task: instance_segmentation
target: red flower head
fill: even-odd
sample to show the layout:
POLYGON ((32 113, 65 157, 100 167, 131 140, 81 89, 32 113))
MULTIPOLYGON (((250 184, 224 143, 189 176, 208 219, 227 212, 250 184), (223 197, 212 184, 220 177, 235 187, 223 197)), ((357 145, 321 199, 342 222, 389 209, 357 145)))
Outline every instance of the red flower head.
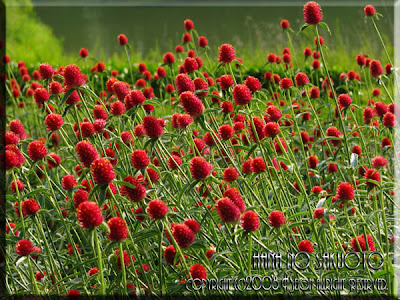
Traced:
POLYGON ((272 122, 268 122, 264 128, 265 134, 265 136, 273 138, 279 134, 280 132, 280 127, 278 123, 272 122))
POLYGON ((146 190, 144 186, 141 184, 139 180, 132 176, 128 176, 123 179, 123 181, 129 184, 134 186, 134 188, 129 187, 125 185, 122 185, 120 191, 122 196, 124 196, 128 197, 131 201, 135 202, 139 202, 143 200, 144 199, 146 194, 146 190))
POLYGON ((248 76, 244 83, 252 92, 255 92, 261 89, 262 86, 261 85, 260 81, 256 78, 252 76, 248 76))
POLYGON ((313 169, 317 169, 316 168, 319 162, 317 157, 314 155, 312 155, 308 157, 308 164, 309 168, 313 169))
POLYGON ((251 92, 249 88, 245 85, 243 84, 239 84, 234 87, 232 92, 234 100, 237 106, 238 105, 245 105, 249 104, 252 98, 251 92))
POLYGON ((223 196, 229 198, 238 208, 240 212, 241 213, 242 213, 246 210, 246 206, 239 192, 236 188, 229 188, 224 192, 223 196))
POLYGON ((354 237, 351 241, 351 245, 352 249, 356 252, 366 251, 368 250, 371 251, 375 251, 375 247, 373 239, 371 235, 367 234, 365 239, 365 235, 363 234, 358 236, 357 237, 357 242, 354 237), (359 244, 361 248, 361 251, 358 245, 359 244), (368 249, 367 250, 367 245, 368 245, 368 249), (367 240, 367 244, 366 242, 365 240, 367 240))
POLYGON ((131 156, 131 162, 134 168, 139 169, 144 169, 148 166, 150 162, 149 158, 147 154, 144 150, 138 149, 134 151, 133 152, 131 156))
POLYGON ((177 88, 178 94, 182 94, 182 93, 187 91, 194 92, 195 90, 195 86, 193 82, 188 75, 184 74, 178 74, 177 77, 176 75, 175 84, 177 88))
POLYGON ((194 233, 187 225, 183 224, 176 224, 172 229, 172 234, 173 236, 180 248, 187 248, 193 243, 195 239, 195 235, 194 233))
POLYGON ((260 223, 258 215, 253 211, 247 211, 242 215, 241 220, 241 224, 242 228, 246 231, 255 231, 260 227, 260 223))
POLYGON ((69 65, 65 67, 64 72, 64 85, 69 87, 70 88, 76 88, 85 85, 87 79, 85 75, 81 72, 78 66, 74 65, 69 65))
POLYGON ((75 177, 72 175, 67 175, 62 178, 62 188, 65 190, 72 190, 77 184, 75 177))
POLYGON ((181 45, 177 45, 175 49, 175 52, 178 53, 182 53, 184 51, 184 47, 181 45))
POLYGON ((168 247, 164 250, 164 257, 167 263, 171 265, 174 265, 175 255, 176 257, 176 251, 173 245, 172 245, 168 247))
POLYGON ((375 78, 380 77, 378 76, 382 75, 383 71, 381 64, 379 60, 372 60, 370 63, 370 72, 372 77, 375 78))
POLYGON ((286 29, 290 27, 290 24, 288 20, 284 19, 283 19, 280 24, 280 25, 282 29, 286 29))
POLYGON ((89 168, 93 161, 95 161, 99 156, 96 150, 92 144, 90 142, 86 141, 80 141, 76 146, 76 152, 80 161, 85 166, 83 167, 89 168))
POLYGON ((200 48, 201 47, 203 48, 207 46, 208 45, 208 41, 206 37, 202 36, 200 36, 198 40, 198 44, 200 48))
POLYGON ((112 86, 112 88, 114 93, 120 101, 124 101, 125 97, 129 94, 129 84, 125 82, 121 81, 116 81, 112 86))
POLYGON ((269 223, 271 227, 277 228, 283 225, 286 221, 286 220, 283 213, 280 211, 272 211, 268 217, 269 223))
MULTIPOLYGON (((380 175, 378 171, 374 169, 370 169, 366 170, 364 177, 367 180, 373 180, 379 183, 380 183, 380 175)), ((371 188, 372 188, 379 185, 373 182, 366 181, 366 185, 371 188)))
POLYGON ((34 247, 30 241, 26 239, 22 239, 24 240, 19 240, 16 244, 16 253, 21 256, 29 256, 33 251, 34 253, 34 247))
MULTIPOLYGON (((342 133, 335 127, 329 127, 326 132, 326 135, 329 137, 341 137, 342 135, 342 133)), ((339 145, 341 141, 339 140, 330 140, 330 142, 333 146, 337 146, 339 145)))
MULTIPOLYGON (((39 211, 40 207, 39 203, 36 200, 32 199, 27 199, 21 203, 23 216, 24 217, 32 215, 34 215, 39 211)), ((18 217, 19 216, 19 212, 17 212, 18 217)))
POLYGON ((219 135, 222 140, 228 140, 232 138, 234 134, 234 129, 229 125, 225 124, 220 127, 218 131, 219 135))
POLYGON ((304 5, 303 11, 305 23, 312 25, 317 25, 322 19, 322 12, 321 8, 319 4, 313 1, 310 1, 304 5))
POLYGON ((282 80, 281 78, 280 84, 280 88, 284 90, 289 89, 293 84, 292 80, 289 78, 283 78, 282 80))
POLYGON ((85 201, 80 204, 77 210, 77 217, 81 227, 85 229, 92 229, 102 224, 103 220, 103 216, 101 215, 101 211, 100 209, 95 202, 85 201))
POLYGON ((79 54, 81 58, 86 58, 88 55, 89 54, 87 49, 85 48, 81 48, 79 54))
POLYGON ((383 119, 383 124, 384 126, 389 128, 397 126, 396 125, 396 119, 395 115, 389 112, 387 113, 386 113, 383 119))
POLYGON ((202 180, 206 178, 210 173, 212 169, 212 165, 206 161, 203 157, 195 157, 191 160, 190 165, 190 170, 192 177, 196 180, 202 180))
POLYGON ((160 219, 164 218, 168 211, 168 209, 164 201, 160 200, 153 200, 148 203, 148 205, 147 212, 152 219, 160 219))
POLYGON ((26 133, 23 124, 18 120, 13 120, 9 123, 9 127, 10 131, 11 131, 18 135, 18 136, 21 140, 25 140, 26 138, 26 133))
POLYGON ((115 116, 119 116, 125 113, 125 107, 123 102, 119 101, 116 101, 112 103, 110 109, 111 114, 115 116))
POLYGON ((375 111, 380 117, 384 116, 387 112, 388 111, 388 107, 382 102, 377 102, 373 105, 375 106, 375 111))
POLYGON ((141 90, 133 90, 124 98, 125 106, 125 107, 127 111, 134 107, 134 106, 143 104, 146 99, 141 90))
POLYGON ((182 162, 179 156, 173 155, 171 155, 173 156, 168 159, 168 167, 173 170, 179 169, 178 168, 178 166, 181 166, 182 162))
POLYGON ((122 218, 118 217, 114 217, 108 220, 107 224, 110 230, 107 234, 108 239, 113 242, 119 242, 125 240, 129 235, 128 227, 127 227, 126 223, 122 218))
POLYGON ((374 16, 376 14, 376 10, 374 6, 370 5, 366 5, 364 9, 364 12, 366 16, 374 16))
POLYGON ((325 209, 322 207, 315 209, 313 217, 317 219, 321 219, 323 218, 325 213, 325 209))
POLYGON ((235 58, 235 51, 232 45, 228 44, 224 44, 220 46, 219 51, 219 62, 222 62, 226 64, 232 62, 235 58))
POLYGON ((128 39, 126 35, 124 34, 119 34, 118 37, 118 43, 122 46, 126 45, 127 43, 128 45, 128 39))
POLYGON ((162 136, 163 132, 163 128, 158 120, 158 119, 153 116, 145 116, 143 119, 143 126, 147 136, 153 139, 162 136))
POLYGON ((199 67, 198 63, 197 63, 196 59, 190 57, 186 57, 183 64, 184 68, 187 73, 192 73, 198 69, 199 67))
POLYGON ((386 167, 388 163, 386 159, 382 156, 376 156, 376 157, 372 159, 372 167, 376 169, 383 168, 381 167, 386 167))
POLYGON ((59 166, 61 162, 61 157, 54 153, 50 153, 49 156, 51 157, 47 159, 48 167, 50 169, 54 168, 59 166))
POLYGON ((314 249, 313 245, 312 244, 309 240, 304 240, 300 241, 298 245, 299 251, 304 252, 313 253, 314 249))
POLYGON ((296 85, 300 87, 305 85, 309 83, 309 79, 305 73, 301 72, 299 72, 295 77, 296 85))
POLYGON ((175 62, 175 58, 173 54, 174 53, 168 52, 164 54, 163 58, 164 64, 170 65, 174 63, 175 62))
POLYGON ((111 163, 109 160, 102 158, 97 158, 90 166, 90 167, 94 180, 95 183, 100 184, 108 184, 114 180, 116 176, 115 172, 111 163))
POLYGON ((240 219, 240 211, 238 207, 234 204, 231 199, 225 197, 220 199, 216 202, 216 207, 218 214, 223 222, 230 223, 232 223, 240 219))
POLYGON ((192 20, 188 19, 187 19, 185 20, 184 21, 184 26, 185 30, 189 31, 194 28, 194 24, 192 20))
POLYGON ((49 84, 49 90, 52 95, 55 95, 63 93, 64 91, 62 86, 61 83, 57 82, 58 81, 54 81, 49 84))
POLYGON ((179 100, 184 109, 190 116, 195 118, 196 117, 202 114, 204 110, 204 107, 201 101, 196 95, 189 91, 184 91, 186 92, 181 93, 179 100))
POLYGON ((14 181, 11 182, 10 186, 11 192, 15 194, 18 188, 18 191, 22 191, 25 187, 24 183, 21 181, 20 180, 16 180, 16 182, 14 181))
POLYGON ((239 173, 236 168, 232 167, 229 167, 225 169, 223 174, 224 180, 228 182, 232 182, 236 180, 239 176, 239 173))
POLYGON ((47 156, 47 150, 45 146, 42 141, 37 140, 32 142, 28 145, 28 154, 31 160, 36 161, 37 161, 47 156))
POLYGON ((188 219, 184 221, 184 225, 188 226, 192 231, 195 234, 199 232, 201 228, 199 223, 196 220, 192 219, 188 219))
POLYGON ((347 94, 340 94, 338 98, 338 102, 340 107, 343 108, 345 108, 351 105, 352 101, 351 97, 347 94))
MULTIPOLYGON (((207 273, 206 269, 203 265, 199 264, 196 264, 192 266, 189 271, 192 278, 195 279, 203 280, 207 279, 207 273)), ((197 282, 199 281, 194 281, 197 282)))
POLYGON ((52 113, 46 116, 45 121, 46 126, 49 131, 53 131, 57 130, 61 128, 64 122, 64 121, 61 115, 52 113))
POLYGON ((39 72, 43 80, 44 79, 48 79, 52 78, 53 75, 55 71, 52 66, 46 63, 39 65, 39 72))
POLYGON ((36 102, 40 107, 41 105, 41 104, 49 100, 50 95, 47 91, 46 89, 42 88, 37 88, 34 92, 34 98, 36 102))
POLYGON ((261 157, 257 157, 252 160, 252 169, 254 173, 261 173, 265 171, 266 170, 266 166, 263 158, 261 157))
POLYGON ((353 200, 354 198, 354 188, 350 183, 346 182, 343 182, 339 184, 337 188, 336 195, 337 199, 340 200, 346 201, 353 200))

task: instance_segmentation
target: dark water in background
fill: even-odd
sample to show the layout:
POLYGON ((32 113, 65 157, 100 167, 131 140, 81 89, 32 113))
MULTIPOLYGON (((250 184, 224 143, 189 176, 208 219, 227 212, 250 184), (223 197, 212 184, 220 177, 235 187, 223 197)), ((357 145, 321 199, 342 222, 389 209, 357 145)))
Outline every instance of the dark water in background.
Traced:
MULTIPOLYGON (((97 48, 97 55, 108 57, 115 52, 122 52, 116 40, 118 34, 125 33, 136 52, 147 53, 156 47, 162 52, 174 50, 175 45, 180 43, 183 32, 183 20, 189 18, 193 20, 200 35, 205 35, 208 39, 210 45, 218 46, 223 43, 231 43, 236 47, 248 47, 252 51, 257 47, 272 51, 286 39, 279 26, 280 20, 284 18, 288 19, 296 33, 303 23, 302 6, 270 7, 154 7, 125 7, 117 6, 61 7, 57 6, 49 7, 35 7, 36 14, 42 22, 52 27, 56 36, 62 38, 64 42, 64 47, 67 54, 77 54, 81 47, 85 47, 92 51, 97 48)), ((343 7, 328 6, 323 7, 324 21, 328 23, 332 32, 333 36, 328 38, 327 45, 345 47, 353 49, 359 49, 364 47, 369 36, 373 36, 375 44, 371 46, 381 48, 371 24, 366 24, 364 20, 363 6, 347 6, 343 7), (340 31, 342 39, 338 39, 340 31)), ((378 26, 383 34, 393 41, 393 7, 376 7, 385 17, 379 21, 378 26)), ((324 36, 328 35, 323 31, 324 36)))

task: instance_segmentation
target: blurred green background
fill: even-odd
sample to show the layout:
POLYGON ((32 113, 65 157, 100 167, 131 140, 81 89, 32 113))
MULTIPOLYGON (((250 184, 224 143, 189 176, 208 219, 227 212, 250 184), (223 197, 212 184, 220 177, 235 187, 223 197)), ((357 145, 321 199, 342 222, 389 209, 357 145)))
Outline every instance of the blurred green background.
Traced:
MULTIPOLYGON (((162 54, 167 51, 174 51, 175 46, 182 43, 183 21, 187 18, 192 19, 199 34, 207 37, 212 51, 211 57, 217 58, 217 48, 223 43, 230 43, 235 47, 238 56, 242 58, 247 65, 262 65, 270 51, 281 54, 282 49, 288 45, 286 35, 282 33, 279 24, 282 19, 288 19, 294 31, 292 38, 299 57, 305 46, 313 47, 313 32, 309 31, 304 35, 294 36, 303 23, 302 6, 307 1, 151 1, 53 1, 7 0, 7 51, 13 61, 24 60, 28 65, 46 62, 56 65, 64 65, 78 60, 80 47, 86 47, 94 61, 101 60, 116 67, 123 67, 125 63, 124 53, 117 41, 117 34, 126 33, 132 46, 132 54, 134 62, 144 61, 156 64, 162 61, 162 54)), ((319 1, 323 9, 324 17, 332 32, 332 37, 322 30, 327 47, 329 61, 342 68, 355 68, 354 56, 361 53, 386 61, 384 53, 371 23, 365 22, 363 7, 370 3, 376 5, 377 10, 385 16, 377 24, 392 55, 394 35, 393 31, 394 13, 392 1, 378 1, 374 2, 358 1, 319 1)))

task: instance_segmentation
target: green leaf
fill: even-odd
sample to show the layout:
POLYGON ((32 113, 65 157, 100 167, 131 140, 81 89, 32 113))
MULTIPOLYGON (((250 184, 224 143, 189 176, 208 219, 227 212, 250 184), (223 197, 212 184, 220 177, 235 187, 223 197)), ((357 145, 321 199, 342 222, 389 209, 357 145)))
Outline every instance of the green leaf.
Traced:
POLYGON ((296 35, 297 36, 310 26, 310 24, 305 24, 307 23, 303 24, 302 26, 296 35))
POLYGON ((64 95, 60 103, 60 105, 64 104, 65 102, 75 90, 76 89, 71 89, 67 91, 64 95))
POLYGON ((328 35, 332 35, 332 34, 328 26, 325 22, 320 22, 319 25, 320 25, 330 34, 328 35))

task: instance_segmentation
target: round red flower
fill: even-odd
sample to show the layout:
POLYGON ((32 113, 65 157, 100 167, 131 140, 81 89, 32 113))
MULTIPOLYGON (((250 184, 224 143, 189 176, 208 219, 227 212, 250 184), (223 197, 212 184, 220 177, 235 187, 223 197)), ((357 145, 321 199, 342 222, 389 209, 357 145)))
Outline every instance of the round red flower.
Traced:
POLYGON ((323 15, 322 17, 322 12, 321 8, 319 4, 313 1, 310 1, 304 5, 303 11, 305 23, 312 25, 315 25, 321 22, 323 15))
POLYGON ((224 44, 220 46, 219 51, 219 62, 222 62, 226 64, 232 62, 235 58, 235 51, 232 45, 228 44, 224 44))
POLYGON ((103 216, 101 215, 101 211, 100 209, 95 202, 85 201, 80 204, 77 210, 77 217, 80 224, 82 228, 87 229, 92 229, 102 224, 103 220, 103 216))
POLYGON ((131 201, 136 202, 142 201, 145 197, 146 193, 146 189, 145 188, 140 182, 138 179, 132 176, 128 176, 123 179, 124 182, 129 183, 129 184, 134 186, 134 188, 124 185, 122 185, 120 191, 122 196, 124 196, 128 197, 131 201))
POLYGON ((47 150, 43 142, 37 140, 32 142, 28 145, 28 154, 31 160, 36 161, 46 157, 47 153, 47 150))
POLYGON ((110 161, 104 158, 97 158, 90 166, 90 167, 94 180, 95 183, 100 184, 108 184, 114 180, 116 176, 115 172, 112 165, 110 161))
POLYGON ((298 245, 299 251, 304 252, 313 253, 314 249, 313 245, 312 244, 309 240, 304 240, 300 241, 298 245))
POLYGON ((240 218, 240 211, 238 207, 231 201, 231 199, 230 199, 226 197, 219 199, 216 204, 216 207, 218 214, 223 222, 230 223, 232 223, 236 221, 240 218))
POLYGON ((122 218, 118 217, 112 217, 107 223, 108 226, 110 231, 107 234, 108 239, 113 242, 118 242, 126 239, 129 235, 128 228, 125 221, 122 218))
POLYGON ((255 231, 260 227, 260 223, 258 215, 253 211, 247 211, 242 215, 241 220, 241 224, 242 228, 246 231, 255 231))
POLYGON ((190 171, 193 178, 197 180, 202 180, 206 178, 210 173, 212 169, 212 165, 206 161, 203 157, 195 157, 191 160, 190 165, 190 171))
POLYGON ((168 211, 168 209, 164 201, 160 200, 153 200, 148 203, 148 205, 147 212, 152 219, 159 219, 164 218, 168 211))
POLYGON ((139 169, 144 169, 148 166, 150 162, 149 158, 147 154, 144 150, 138 149, 134 151, 133 152, 131 156, 131 162, 134 168, 139 169))

